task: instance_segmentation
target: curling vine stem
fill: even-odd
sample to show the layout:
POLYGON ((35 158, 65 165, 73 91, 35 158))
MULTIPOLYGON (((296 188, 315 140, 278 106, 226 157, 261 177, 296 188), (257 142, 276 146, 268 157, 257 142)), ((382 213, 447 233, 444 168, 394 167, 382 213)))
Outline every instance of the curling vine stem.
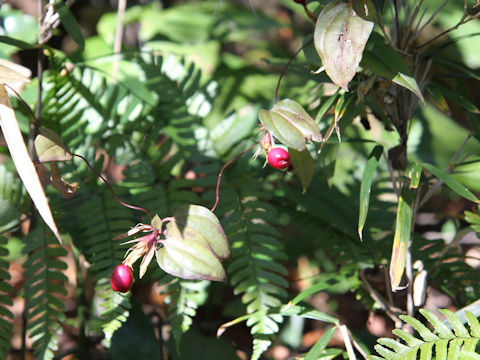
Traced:
POLYGON ((279 77, 277 85, 275 92, 275 103, 279 102, 278 101, 278 95, 280 84, 282 79, 286 73, 293 60, 297 57, 300 52, 313 41, 313 38, 311 38, 305 42, 289 60, 283 69, 279 77))
POLYGON ((118 202, 122 205, 129 208, 145 212, 152 221, 153 218, 149 211, 143 208, 128 204, 120 200, 115 193, 113 189, 106 179, 95 169, 92 167, 86 158, 78 154, 72 153, 72 155, 77 157, 83 160, 93 173, 97 175, 105 184, 112 194, 116 200, 118 202))
POLYGON ((232 162, 236 160, 241 156, 248 152, 252 149, 258 144, 260 143, 260 141, 256 141, 253 145, 239 154, 237 155, 226 163, 225 163, 219 173, 217 181, 216 190, 216 200, 210 212, 214 212, 218 204, 219 200, 219 190, 222 176, 227 166, 231 164, 232 162))

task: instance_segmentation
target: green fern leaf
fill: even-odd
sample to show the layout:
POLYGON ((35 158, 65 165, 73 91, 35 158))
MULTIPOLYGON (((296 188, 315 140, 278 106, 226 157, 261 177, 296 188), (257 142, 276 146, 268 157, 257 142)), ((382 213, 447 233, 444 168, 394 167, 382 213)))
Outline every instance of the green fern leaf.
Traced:
POLYGON ((407 344, 404 344, 392 339, 381 338, 375 348, 380 357, 372 355, 367 358, 372 359, 386 359, 390 360, 403 359, 417 359, 418 349, 420 349, 420 360, 426 360, 434 359, 439 360, 450 360, 463 359, 463 352, 473 353, 480 339, 478 332, 480 329, 480 323, 471 312, 466 311, 465 315, 469 323, 470 331, 464 326, 459 316, 448 310, 439 310, 448 318, 448 323, 454 330, 455 334, 449 330, 447 324, 442 322, 431 312, 425 309, 419 309, 421 313, 439 336, 430 331, 427 327, 418 320, 410 316, 402 315, 400 317, 417 331, 423 340, 417 338, 400 329, 393 330, 395 334, 407 344))
POLYGON ((165 299, 165 303, 167 306, 167 312, 170 323, 172 327, 172 333, 178 351, 182 335, 189 330, 193 321, 192 318, 196 316, 196 311, 199 306, 203 305, 207 298, 210 281, 202 280, 187 280, 177 279, 167 274, 162 281, 166 286, 162 292, 169 294, 165 299))
POLYGON ((9 266, 8 262, 4 260, 4 257, 8 255, 8 250, 4 247, 7 242, 7 238, 0 236, 0 285, 1 283, 0 292, 0 315, 3 317, 0 317, 0 359, 6 359, 10 348, 10 343, 13 326, 13 315, 7 307, 12 306, 13 303, 9 295, 13 289, 11 285, 6 281, 10 280, 10 275, 8 271, 9 266))
MULTIPOLYGON (((243 294, 242 301, 246 305, 248 315, 260 311, 267 311, 272 308, 281 305, 281 298, 286 296, 285 288, 289 284, 284 278, 286 271, 281 262, 285 257, 281 244, 278 240, 280 233, 271 225, 276 225, 275 210, 262 200, 266 196, 259 188, 255 189, 254 184, 242 187, 249 190, 244 192, 238 191, 237 210, 224 219, 227 236, 231 244, 232 260, 227 269, 230 275, 235 294, 243 294)), ((274 334, 279 331, 278 323, 282 321, 282 316, 276 315, 266 315, 249 318, 247 322, 254 337, 252 359, 259 359, 261 355, 271 344, 270 335, 274 334)), ((223 201, 235 204, 234 200, 229 197, 236 194, 223 192, 223 201)))
POLYGON ((42 226, 29 233, 23 252, 29 255, 24 265, 26 281, 24 285, 25 289, 25 295, 28 300, 27 328, 33 340, 34 354, 36 359, 52 359, 58 347, 58 336, 62 331, 61 323, 66 319, 63 312, 65 308, 64 304, 60 297, 66 295, 64 284, 69 280, 61 271, 66 269, 66 264, 60 258, 67 255, 67 251, 59 245, 53 236, 48 235, 42 226))

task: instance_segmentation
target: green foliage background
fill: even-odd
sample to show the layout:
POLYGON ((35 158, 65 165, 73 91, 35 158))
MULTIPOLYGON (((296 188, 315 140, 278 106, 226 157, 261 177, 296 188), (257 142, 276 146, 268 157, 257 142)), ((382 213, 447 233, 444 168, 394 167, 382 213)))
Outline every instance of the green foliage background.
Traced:
MULTIPOLYGON (((362 99, 361 84, 376 72, 365 69, 355 77, 350 93, 333 93, 326 74, 313 75, 320 62, 310 44, 295 58, 280 86, 279 96, 299 101, 325 131, 331 125, 337 108, 345 112, 339 123, 341 143, 332 135, 317 158, 318 145, 308 145, 315 160, 315 176, 305 195, 294 171, 277 171, 264 165, 264 154, 252 159, 253 151, 235 161, 223 174, 217 211, 232 249, 232 258, 224 263, 230 280, 225 284, 177 279, 162 272, 153 261, 146 276, 126 295, 112 292, 108 279, 128 248, 111 239, 147 219, 140 213, 119 205, 104 185, 79 158, 59 164, 64 180, 81 184, 73 199, 65 199, 51 186, 45 187, 54 216, 66 244, 60 247, 35 215, 27 236, 19 229, 31 206, 5 147, 0 168, 0 315, 0 358, 6 358, 13 333, 12 297, 26 298, 26 323, 35 359, 53 359, 59 348, 59 335, 68 328, 75 328, 78 358, 95 358, 90 341, 102 342, 102 352, 115 359, 139 359, 139 348, 143 358, 199 359, 199 350, 206 359, 235 359, 238 348, 251 359, 272 358, 266 350, 272 345, 288 345, 292 355, 301 354, 307 359, 351 357, 343 347, 326 347, 334 332, 326 329, 352 321, 334 305, 343 296, 354 295, 364 310, 406 313, 407 301, 403 296, 385 309, 376 294, 387 303, 390 293, 388 282, 373 290, 366 277, 389 267, 398 201, 392 183, 405 186, 408 176, 388 163, 395 159, 392 150, 404 139, 388 113, 378 108, 375 96, 408 97, 406 89, 395 88, 401 95, 382 92, 386 82, 377 77, 372 91, 362 99), (361 242, 357 230, 361 189, 366 161, 377 144, 384 153, 371 173, 372 183, 368 213, 361 242), (221 324, 234 319, 247 325, 237 325, 249 342, 248 349, 239 347, 233 337, 215 338, 215 331, 221 324), (141 289, 151 287, 164 297, 161 310, 142 311, 141 289), (313 322, 313 318, 325 333, 311 350, 300 345, 301 336, 313 322), (20 291, 9 285, 8 263, 23 261, 25 281, 20 291), (71 285, 65 274, 67 252, 76 260, 76 285, 71 285), (73 315, 65 316, 66 289, 73 291, 76 307, 73 315), (327 293, 328 305, 317 309, 310 301, 317 292, 327 293), (302 273, 298 263, 306 259, 313 273, 302 273), (289 331, 298 319, 302 325, 297 333, 289 331), (163 324, 168 336, 158 336, 163 324), (303 288, 298 285, 299 279, 308 281, 303 288)), ((259 140, 257 110, 272 108, 279 75, 289 59, 314 29, 301 5, 285 0, 251 9, 244 4, 225 0, 175 2, 166 8, 158 1, 128 6, 124 19, 126 29, 137 27, 135 38, 124 42, 121 54, 112 54, 117 19, 115 10, 102 14, 93 33, 85 37, 85 49, 67 52, 47 46, 47 67, 43 74, 41 104, 37 104, 38 77, 22 91, 22 96, 32 108, 40 108, 42 125, 60 134, 65 146, 88 159, 100 171, 111 161, 122 169, 121 180, 112 184, 118 198, 165 218, 183 204, 213 205, 218 174, 224 163, 259 140)), ((446 184, 420 212, 435 214, 437 237, 426 237, 422 227, 414 228, 411 244, 412 261, 419 260, 429 275, 428 285, 448 295, 457 309, 479 300, 479 271, 466 263, 459 241, 480 222, 476 207, 462 198, 461 187, 480 192, 478 101, 471 100, 468 86, 479 83, 478 47, 469 45, 480 31, 477 19, 452 32, 451 38, 427 48, 417 66, 423 70, 430 61, 429 83, 422 91, 428 103, 418 106, 408 122, 406 149, 409 163, 430 164, 452 170, 439 178, 446 184), (452 212, 448 204, 458 204, 452 212)), ((378 353, 386 359, 406 358, 402 352, 420 348, 423 360, 438 340, 424 331, 420 338, 397 334, 405 343, 381 340, 394 351, 378 353)), ((468 349, 474 357, 479 335, 476 306, 468 316, 469 331, 462 332, 454 314, 446 314, 456 332, 448 336, 433 318, 426 318, 445 341, 444 348, 462 334, 469 338, 468 349)), ((0 9, 5 35, 35 44, 36 39, 22 36, 27 26, 36 32, 36 22, 4 4, 0 9), (12 29, 5 26, 8 17, 18 26, 12 29)), ((374 354, 375 337, 365 329, 350 328, 359 356, 374 354)), ((450 1, 435 19, 434 26, 448 29, 455 14, 462 14, 463 2, 450 1)), ((29 116, 21 102, 12 100, 23 132, 28 136, 29 116)), ((426 194, 437 179, 424 170, 419 193, 426 194)), ((2 42, 0 52, 3 58, 15 53, 17 49, 2 42)), ((311 1, 308 8, 317 15, 326 1, 311 1)), ((436 7, 435 1, 424 1, 430 15, 436 7)), ((410 317, 401 317, 413 327, 418 308, 410 317)), ((447 351, 456 352, 463 344, 457 342, 447 351)), ((392 24, 390 12, 385 10, 384 21, 392 24)))

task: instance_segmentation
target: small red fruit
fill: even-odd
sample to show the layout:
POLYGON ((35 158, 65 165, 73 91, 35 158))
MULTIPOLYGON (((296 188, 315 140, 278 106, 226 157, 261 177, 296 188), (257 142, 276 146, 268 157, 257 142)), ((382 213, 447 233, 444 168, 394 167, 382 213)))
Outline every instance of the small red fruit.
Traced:
POLYGON ((267 157, 268 162, 271 167, 278 169, 284 169, 288 167, 290 163, 290 157, 288 152, 282 148, 278 147, 270 150, 267 157))
POLYGON ((123 293, 128 292, 131 288, 133 284, 133 277, 132 270, 127 265, 121 264, 114 269, 110 281, 111 287, 114 291, 118 291, 123 293))

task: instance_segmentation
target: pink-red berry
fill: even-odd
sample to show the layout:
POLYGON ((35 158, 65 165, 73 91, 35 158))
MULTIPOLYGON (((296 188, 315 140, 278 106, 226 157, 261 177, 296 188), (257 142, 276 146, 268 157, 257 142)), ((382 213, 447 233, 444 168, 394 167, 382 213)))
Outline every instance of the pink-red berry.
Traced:
POLYGON ((110 283, 111 287, 114 291, 118 291, 123 293, 128 292, 131 288, 133 284, 133 277, 132 270, 127 265, 121 264, 114 268, 114 270, 111 276, 110 283))
POLYGON ((268 162, 271 167, 278 169, 284 169, 288 167, 290 163, 290 157, 288 152, 282 148, 278 147, 270 150, 267 157, 268 162))

